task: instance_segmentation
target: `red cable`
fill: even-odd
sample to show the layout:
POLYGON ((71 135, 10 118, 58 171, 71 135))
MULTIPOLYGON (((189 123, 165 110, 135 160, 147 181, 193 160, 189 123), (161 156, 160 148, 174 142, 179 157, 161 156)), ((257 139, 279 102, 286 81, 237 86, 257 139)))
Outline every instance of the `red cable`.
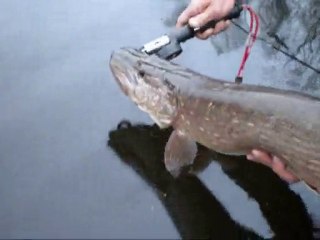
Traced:
POLYGON ((249 56, 254 43, 256 41, 259 29, 259 18, 258 16, 250 6, 244 4, 243 7, 243 9, 248 10, 250 14, 250 26, 249 35, 247 40, 244 54, 237 74, 236 81, 237 82, 242 82, 243 74, 246 62, 247 62, 249 56), (255 22, 255 27, 253 32, 253 26, 255 22))

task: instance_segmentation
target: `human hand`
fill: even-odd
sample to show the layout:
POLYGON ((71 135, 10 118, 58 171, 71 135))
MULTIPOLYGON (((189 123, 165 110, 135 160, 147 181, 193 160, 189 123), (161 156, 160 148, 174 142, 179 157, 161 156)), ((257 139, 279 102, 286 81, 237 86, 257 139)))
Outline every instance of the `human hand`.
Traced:
MULTIPOLYGON (((182 12, 177 21, 176 27, 181 27, 188 23, 193 27, 200 27, 204 25, 208 22, 214 19, 218 20, 225 16, 231 11, 235 4, 235 0, 192 0, 188 7, 182 12)), ((201 33, 197 33, 196 36, 200 39, 207 39, 209 36, 214 35, 226 29, 230 24, 230 20, 225 21, 221 21, 216 24, 215 28, 211 28, 201 33)))
POLYGON ((270 155, 268 153, 254 149, 247 155, 247 159, 253 161, 263 164, 271 168, 280 178, 289 183, 294 183, 299 181, 300 180, 289 171, 286 168, 283 162, 278 157, 270 155))

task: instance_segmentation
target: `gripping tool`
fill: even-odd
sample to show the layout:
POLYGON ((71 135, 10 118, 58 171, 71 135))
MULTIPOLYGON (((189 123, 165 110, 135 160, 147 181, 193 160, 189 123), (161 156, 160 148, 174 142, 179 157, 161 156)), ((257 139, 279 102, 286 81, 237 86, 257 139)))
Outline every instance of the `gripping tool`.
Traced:
POLYGON ((239 17, 243 9, 241 5, 235 3, 235 6, 228 15, 223 18, 219 20, 212 20, 208 22, 208 23, 201 27, 193 28, 191 26, 187 25, 183 27, 174 29, 169 33, 155 39, 145 44, 140 50, 141 51, 146 53, 150 55, 154 54, 163 59, 170 60, 176 57, 181 54, 182 50, 181 43, 182 43, 194 37, 197 33, 202 32, 210 28, 214 28, 217 23, 222 20, 230 20, 239 17))

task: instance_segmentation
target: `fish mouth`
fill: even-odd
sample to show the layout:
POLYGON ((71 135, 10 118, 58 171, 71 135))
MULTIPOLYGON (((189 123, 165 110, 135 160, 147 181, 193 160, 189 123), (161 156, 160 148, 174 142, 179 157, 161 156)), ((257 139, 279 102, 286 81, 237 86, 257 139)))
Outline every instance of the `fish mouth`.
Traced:
POLYGON ((125 95, 128 95, 129 93, 129 88, 132 88, 131 84, 129 80, 126 76, 126 75, 122 70, 122 68, 118 67, 118 65, 117 64, 113 64, 112 66, 111 64, 111 70, 113 75, 116 80, 116 81, 125 95))
POLYGON ((136 87, 137 85, 136 77, 134 74, 134 67, 133 67, 135 62, 132 58, 128 53, 128 49, 126 48, 122 48, 120 49, 112 52, 109 63, 110 68, 113 75, 122 90, 126 95, 130 95, 130 91, 136 87))
POLYGON ((148 85, 145 84, 143 76, 139 73, 140 59, 148 56, 136 49, 132 48, 125 47, 119 49, 112 52, 109 63, 111 71, 116 81, 124 94, 141 107, 145 106, 148 96, 148 85))

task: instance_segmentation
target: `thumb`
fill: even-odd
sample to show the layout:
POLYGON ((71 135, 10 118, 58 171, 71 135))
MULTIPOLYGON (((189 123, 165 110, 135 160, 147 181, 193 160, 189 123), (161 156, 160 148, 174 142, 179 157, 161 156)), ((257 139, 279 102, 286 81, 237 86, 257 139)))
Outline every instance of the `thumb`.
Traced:
POLYGON ((205 11, 199 14, 198 15, 191 18, 190 18, 189 22, 190 26, 195 27, 200 27, 204 25, 210 21, 214 19, 218 19, 222 18, 221 13, 218 12, 214 7, 215 6, 209 6, 205 11))

